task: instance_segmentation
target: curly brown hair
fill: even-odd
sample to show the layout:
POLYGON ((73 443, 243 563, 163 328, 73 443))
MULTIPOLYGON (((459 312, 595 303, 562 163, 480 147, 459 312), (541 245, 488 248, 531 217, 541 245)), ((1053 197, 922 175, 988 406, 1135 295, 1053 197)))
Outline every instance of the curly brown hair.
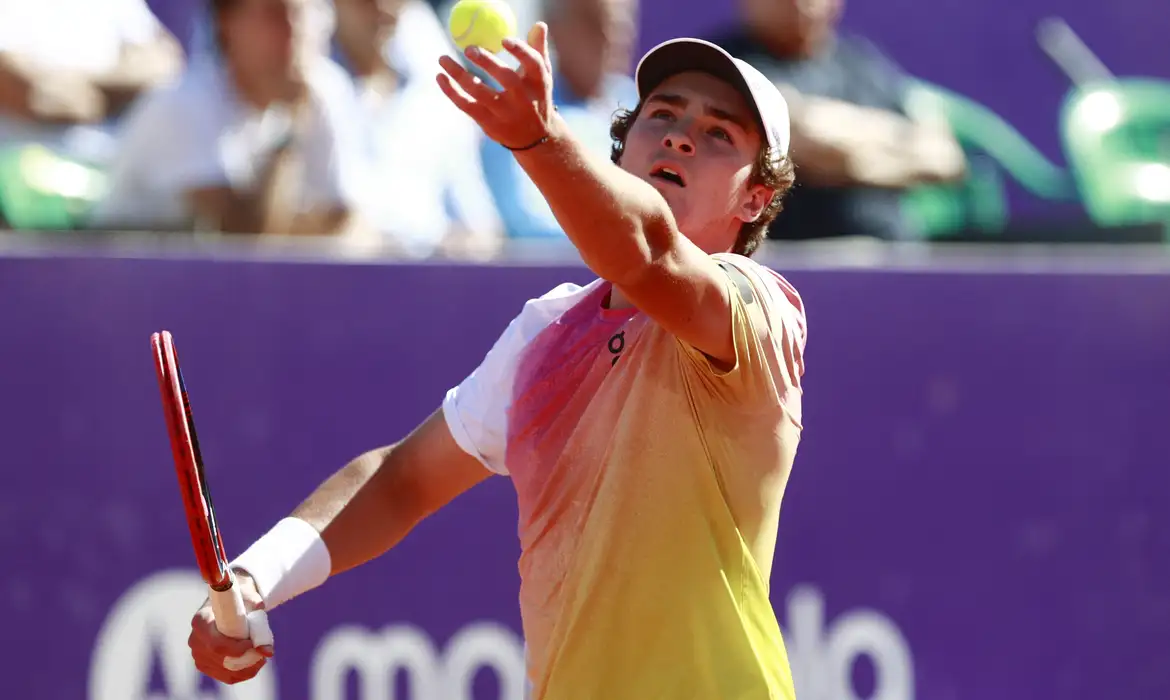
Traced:
MULTIPOLYGON (((761 149, 754 164, 750 185, 762 184, 774 190, 773 198, 755 221, 743 223, 731 252, 750 257, 757 249, 766 236, 768 227, 783 208, 783 198, 795 183, 795 170, 791 159, 785 155, 775 159, 771 148, 765 144, 761 149)), ((626 138, 644 105, 640 102, 633 110, 622 109, 615 113, 611 126, 610 134, 612 142, 611 161, 618 165, 624 150, 626 138)))

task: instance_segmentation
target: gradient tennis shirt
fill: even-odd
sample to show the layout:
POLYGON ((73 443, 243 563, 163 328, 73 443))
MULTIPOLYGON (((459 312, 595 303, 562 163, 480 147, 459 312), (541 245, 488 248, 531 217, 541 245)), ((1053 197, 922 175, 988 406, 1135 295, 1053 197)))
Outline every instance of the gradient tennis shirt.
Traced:
POLYGON ((543 700, 636 700, 695 698, 711 700, 790 699, 794 694, 788 659, 768 593, 779 507, 801 433, 801 383, 806 326, 803 304, 795 289, 778 274, 744 257, 722 253, 715 257, 728 274, 736 361, 730 370, 717 370, 701 352, 681 342, 635 309, 607 309, 610 284, 563 285, 527 303, 472 374, 447 394, 442 409, 455 440, 496 474, 510 475, 518 496, 522 617, 532 695, 543 700))

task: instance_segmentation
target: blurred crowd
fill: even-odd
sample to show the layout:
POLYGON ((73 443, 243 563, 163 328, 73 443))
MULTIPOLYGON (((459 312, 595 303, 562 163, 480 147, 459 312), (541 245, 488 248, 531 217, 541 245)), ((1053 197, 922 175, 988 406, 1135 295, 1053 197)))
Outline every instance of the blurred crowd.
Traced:
MULTIPOLYGON (((402 256, 489 255, 508 239, 564 239, 548 207, 506 150, 484 138, 476 125, 446 100, 435 83, 439 55, 458 55, 444 27, 449 4, 424 0, 204 0, 186 51, 143 0, 11 0, 0 3, 0 214, 6 228, 221 232, 225 234, 331 236, 373 242, 402 256)), ((790 100, 798 184, 770 233, 778 239, 848 236, 911 240, 922 235, 905 215, 901 194, 917 186, 958 181, 965 174, 965 157, 946 123, 907 110, 909 78, 872 43, 836 31, 844 0, 740 0, 739 26, 714 27, 708 37, 772 77, 790 100)), ((558 108, 580 138, 607 158, 612 114, 637 103, 633 80, 639 10, 636 0, 512 0, 523 25, 540 18, 549 24, 558 108)))

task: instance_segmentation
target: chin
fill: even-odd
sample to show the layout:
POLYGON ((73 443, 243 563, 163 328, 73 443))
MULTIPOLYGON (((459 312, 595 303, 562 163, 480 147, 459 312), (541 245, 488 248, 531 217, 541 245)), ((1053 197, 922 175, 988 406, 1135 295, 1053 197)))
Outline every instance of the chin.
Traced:
POLYGON ((673 189, 668 186, 655 186, 655 189, 662 195, 678 225, 681 227, 686 215, 687 208, 681 193, 677 189, 673 189))

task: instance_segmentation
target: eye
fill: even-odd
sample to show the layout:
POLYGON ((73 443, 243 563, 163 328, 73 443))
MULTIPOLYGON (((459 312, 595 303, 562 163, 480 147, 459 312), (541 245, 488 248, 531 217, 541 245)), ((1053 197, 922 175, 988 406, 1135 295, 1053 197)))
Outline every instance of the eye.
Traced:
POLYGON ((651 112, 650 117, 652 119, 656 119, 673 120, 674 116, 669 110, 663 109, 656 109, 651 112))
POLYGON ((708 132, 708 134, 718 139, 724 140, 729 143, 732 143, 732 137, 726 130, 720 127, 713 127, 708 132))

